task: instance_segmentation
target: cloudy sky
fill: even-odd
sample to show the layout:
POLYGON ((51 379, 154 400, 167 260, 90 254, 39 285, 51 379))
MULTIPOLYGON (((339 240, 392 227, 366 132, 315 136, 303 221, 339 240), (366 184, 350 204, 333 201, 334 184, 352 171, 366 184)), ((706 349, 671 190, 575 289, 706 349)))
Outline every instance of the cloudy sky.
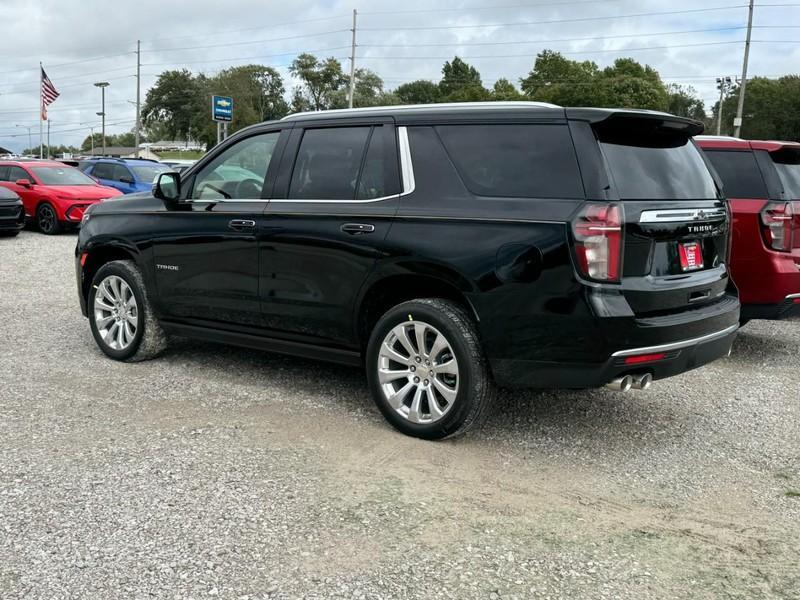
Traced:
MULTIPOLYGON (((740 76, 747 18, 747 0, 429 0, 315 0, 228 0, 224 2, 143 0, 129 1, 0 0, 3 40, 0 55, 0 146, 18 150, 28 146, 28 126, 34 143, 38 144, 38 64, 40 60, 61 95, 50 108, 51 144, 80 144, 93 125, 99 130, 100 91, 91 84, 98 81, 110 82, 106 97, 107 133, 131 130, 135 116, 136 39, 142 43, 142 99, 160 71, 182 67, 211 74, 231 65, 257 63, 274 66, 288 78, 286 66, 301 51, 340 58, 347 69, 353 9, 358 9, 356 64, 377 71, 389 89, 418 77, 438 80, 443 62, 457 54, 478 68, 487 87, 503 76, 515 82, 530 71, 535 55, 545 47, 560 51, 570 58, 595 61, 602 67, 625 55, 654 66, 666 81, 694 86, 709 108, 716 98, 716 76, 740 76)), ((773 77, 800 71, 800 0, 756 0, 749 74, 773 77)))

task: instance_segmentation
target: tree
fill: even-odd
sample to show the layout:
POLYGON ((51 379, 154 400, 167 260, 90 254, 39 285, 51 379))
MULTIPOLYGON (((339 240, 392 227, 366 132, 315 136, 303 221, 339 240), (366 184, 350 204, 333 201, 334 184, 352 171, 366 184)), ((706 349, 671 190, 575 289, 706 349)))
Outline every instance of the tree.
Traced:
POLYGON ((148 90, 142 110, 142 120, 146 127, 155 122, 161 123, 169 137, 173 139, 188 139, 199 113, 204 110, 208 113, 210 98, 206 95, 205 78, 195 76, 187 69, 162 72, 154 85, 148 90))
POLYGON ((490 96, 489 92, 483 87, 480 74, 476 69, 456 56, 453 60, 444 64, 442 70, 443 76, 439 84, 439 88, 442 101, 449 102, 487 100, 490 96))
POLYGON ((508 79, 502 78, 496 81, 493 87, 492 94, 492 99, 498 101, 509 101, 524 100, 525 98, 508 79))
POLYGON ((331 107, 333 101, 334 93, 342 87, 347 81, 339 61, 331 57, 321 61, 311 54, 304 53, 297 56, 290 65, 289 71, 302 82, 301 94, 312 110, 324 110, 331 107))
MULTIPOLYGON (((741 133, 742 137, 754 139, 800 140, 800 75, 790 75, 775 79, 756 77, 748 80, 745 99, 743 121, 741 133)), ((733 123, 738 107, 739 86, 736 86, 723 102, 722 134, 731 135, 734 131, 733 123)), ((719 107, 717 101, 713 107, 712 116, 715 124, 718 115, 719 107)))
POLYGON ((704 104, 701 99, 697 98, 695 89, 690 86, 683 86, 676 84, 670 84, 667 89, 668 95, 668 105, 667 112, 680 116, 687 117, 702 121, 706 119, 704 104))
POLYGON ((532 69, 526 77, 520 80, 522 90, 530 99, 554 103, 565 106, 596 106, 595 89, 596 84, 595 80, 599 71, 597 66, 594 62, 588 61, 578 62, 566 58, 560 53, 550 50, 544 50, 537 55, 532 69))
POLYGON ((667 91, 657 71, 648 65, 642 65, 631 58, 622 58, 615 60, 614 65, 605 68, 596 77, 597 86, 594 91, 597 95, 597 105, 630 108, 648 109, 664 111, 668 109, 669 100, 667 91))
POLYGON ((427 104, 439 102, 441 97, 440 89, 438 85, 428 80, 418 80, 406 83, 397 87, 394 92, 401 104, 427 104))
MULTIPOLYGON (((384 91, 383 80, 375 73, 369 69, 357 68, 354 74, 354 96, 353 107, 382 106, 399 103, 395 95, 384 91)), ((349 75, 345 75, 345 80, 341 87, 331 94, 331 108, 348 108, 349 88, 350 80, 349 75)))

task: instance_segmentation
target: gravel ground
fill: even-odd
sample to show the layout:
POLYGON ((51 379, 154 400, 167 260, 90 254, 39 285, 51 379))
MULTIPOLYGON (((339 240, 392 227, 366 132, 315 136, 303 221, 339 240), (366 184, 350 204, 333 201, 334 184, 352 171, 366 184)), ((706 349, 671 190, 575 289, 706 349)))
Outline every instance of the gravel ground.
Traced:
POLYGON ((0 596, 4 598, 636 598, 800 598, 800 353, 800 323, 753 322, 742 330, 731 357, 700 370, 656 384, 647 392, 504 392, 485 428, 458 440, 426 444, 391 431, 369 400, 364 375, 358 370, 178 339, 161 359, 139 364, 119 364, 101 356, 78 309, 72 263, 75 235, 50 238, 26 231, 16 239, 0 239, 0 596))

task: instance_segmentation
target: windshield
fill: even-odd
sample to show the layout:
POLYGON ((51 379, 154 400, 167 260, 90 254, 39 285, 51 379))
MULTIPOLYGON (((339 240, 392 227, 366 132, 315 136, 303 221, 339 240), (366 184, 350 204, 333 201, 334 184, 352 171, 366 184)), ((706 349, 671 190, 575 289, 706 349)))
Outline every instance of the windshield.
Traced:
POLYGON ((43 185, 96 185, 95 181, 77 169, 69 166, 59 167, 47 167, 42 166, 30 168, 43 185))
POLYGON ((785 193, 786 199, 800 200, 800 151, 786 149, 771 154, 785 193))
POLYGON ((688 137, 684 135, 654 130, 640 132, 617 126, 610 131, 606 130, 599 135, 601 147, 620 198, 634 200, 682 200, 717 199, 717 191, 714 181, 699 151, 688 137))
POLYGON ((153 165, 127 165, 132 169, 135 174, 137 179, 147 182, 154 182, 155 179, 160 173, 172 170, 166 165, 155 164, 153 165))

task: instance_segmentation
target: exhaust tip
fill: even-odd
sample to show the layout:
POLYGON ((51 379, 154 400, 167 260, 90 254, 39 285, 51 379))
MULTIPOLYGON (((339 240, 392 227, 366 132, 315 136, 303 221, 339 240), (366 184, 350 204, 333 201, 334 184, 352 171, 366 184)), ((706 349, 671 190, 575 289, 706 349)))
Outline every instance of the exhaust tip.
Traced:
POLYGON ((606 384, 606 388, 616 391, 625 392, 629 391, 632 387, 634 383, 633 377, 630 375, 625 375, 625 376, 617 378, 606 384))
POLYGON ((643 374, 634 376, 633 381, 633 388, 639 390, 646 390, 651 386, 653 379, 652 375, 649 373, 645 373, 643 374))

